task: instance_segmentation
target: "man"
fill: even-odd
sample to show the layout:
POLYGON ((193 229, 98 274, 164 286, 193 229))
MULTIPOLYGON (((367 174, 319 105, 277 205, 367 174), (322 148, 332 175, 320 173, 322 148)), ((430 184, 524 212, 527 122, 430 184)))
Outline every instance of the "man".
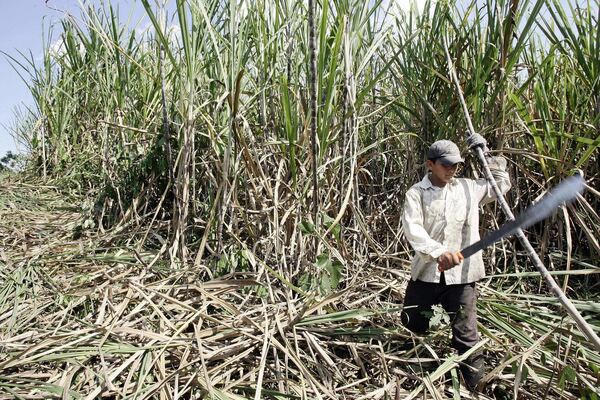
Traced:
MULTIPOLYGON (((479 207, 495 199, 495 194, 490 184, 484 179, 475 180, 455 177, 458 166, 464 161, 456 144, 448 140, 438 140, 430 146, 427 156, 428 174, 418 183, 412 186, 406 194, 403 217, 404 234, 415 251, 411 266, 411 277, 406 290, 402 315, 402 323, 413 332, 423 335, 428 329, 433 304, 441 304, 451 317, 452 333, 452 346, 462 355, 479 341, 477 326, 476 299, 477 295, 476 282, 486 276, 481 251, 463 261, 457 254, 463 248, 479 240, 479 207)), ((466 359, 460 367, 464 380, 469 389, 474 391, 483 374, 483 358, 480 351, 466 359)), ((506 160, 501 157, 488 158, 491 171, 502 193, 506 193, 511 186, 506 167, 506 160)), ((479 133, 469 136, 468 143, 470 150, 480 146, 487 152, 486 140, 479 133)))

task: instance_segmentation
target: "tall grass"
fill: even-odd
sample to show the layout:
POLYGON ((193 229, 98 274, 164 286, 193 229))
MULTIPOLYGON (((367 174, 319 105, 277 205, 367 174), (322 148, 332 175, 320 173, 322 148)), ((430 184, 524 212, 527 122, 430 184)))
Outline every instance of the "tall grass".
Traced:
MULTIPOLYGON (((356 347, 319 342, 325 336, 352 332, 353 323, 367 315, 371 322, 354 333, 399 334, 376 320, 388 310, 385 297, 395 295, 394 283, 380 284, 364 271, 397 271, 409 255, 398 220, 404 191, 423 176, 423 154, 429 143, 438 138, 452 138, 464 149, 465 124, 448 72, 442 40, 447 39, 473 121, 494 148, 508 156, 515 188, 508 197, 516 209, 523 208, 576 168, 583 169, 591 188, 577 203, 544 224, 531 229, 532 238, 554 268, 568 270, 591 263, 600 253, 600 229, 598 181, 599 116, 598 77, 598 1, 572 8, 573 25, 559 2, 503 0, 470 3, 460 9, 448 2, 427 3, 423 12, 391 16, 382 1, 334 0, 307 3, 300 0, 244 1, 176 1, 173 16, 145 0, 141 1, 152 26, 145 33, 124 24, 112 6, 83 9, 83 23, 66 16, 59 30, 63 50, 55 53, 49 45, 41 62, 23 55, 9 56, 28 84, 35 100, 36 130, 21 131, 31 148, 31 169, 61 185, 95 198, 77 232, 93 227, 108 234, 107 242, 153 255, 142 263, 166 259, 179 278, 191 268, 201 281, 232 273, 251 273, 266 290, 241 302, 298 301, 288 330, 318 311, 326 316, 328 326, 302 333, 305 352, 314 352, 339 376, 327 358, 334 354, 354 354, 358 366, 356 347), (379 311, 365 314, 351 306, 364 303, 353 295, 363 279, 370 282, 369 305, 379 311), (349 289, 348 302, 313 303, 341 288, 349 289), (349 311, 348 324, 335 325, 336 318, 349 311)), ((551 357, 550 347, 575 349, 581 357, 568 361, 558 350, 552 361, 569 374, 562 384, 575 394, 574 381, 593 392, 589 350, 580 334, 566 331, 562 321, 533 324, 542 317, 490 301, 484 305, 488 339, 495 345, 518 353, 501 361, 504 369, 520 358, 519 380, 525 380, 524 365, 548 373, 544 361, 551 357), (532 326, 511 327, 511 321, 526 321, 529 315, 532 326), (518 348, 510 348, 509 337, 519 338, 518 348)), ((492 281, 508 297, 534 292, 549 302, 527 271, 527 262, 519 248, 507 240, 489 253, 490 272, 503 273, 492 281)), ((306 371, 292 350, 292 342, 259 341, 247 336, 256 348, 265 349, 256 373, 263 377, 271 353, 291 363, 304 381, 296 393, 333 393, 335 380, 315 362, 306 371), (315 379, 318 370, 328 379, 315 379)), ((589 291, 598 284, 597 274, 589 273, 561 281, 571 296, 597 301, 589 291)), ((556 376, 540 375, 531 380, 550 387, 556 376)), ((592 311, 579 301, 576 305, 598 327, 592 311)), ((485 218, 484 230, 495 226, 502 218, 485 218)), ((469 158, 465 174, 478 174, 469 158)), ((390 383, 389 371, 377 378, 390 383)), ((147 364, 134 356, 131 362, 147 364)), ((539 298, 532 294, 523 303, 539 298)))

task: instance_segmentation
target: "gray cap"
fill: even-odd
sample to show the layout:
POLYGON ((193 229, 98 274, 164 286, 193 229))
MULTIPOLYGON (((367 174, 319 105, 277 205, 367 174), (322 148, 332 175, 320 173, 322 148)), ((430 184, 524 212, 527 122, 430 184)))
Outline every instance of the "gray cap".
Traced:
POLYGON ((458 146, 453 142, 449 140, 438 140, 432 144, 429 148, 427 155, 427 159, 439 159, 443 164, 448 165, 452 165, 460 162, 464 162, 464 160, 461 156, 458 146))

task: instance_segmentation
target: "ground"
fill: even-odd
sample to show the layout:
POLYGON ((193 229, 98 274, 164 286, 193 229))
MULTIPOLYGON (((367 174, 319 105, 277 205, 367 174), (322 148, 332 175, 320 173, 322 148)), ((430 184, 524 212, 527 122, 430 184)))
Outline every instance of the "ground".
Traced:
MULTIPOLYGON (((50 185, 4 177, 0 181, 0 360, 0 398, 207 398, 297 398, 398 399, 415 398, 469 398, 474 396, 460 388, 456 356, 448 348, 448 329, 442 329, 425 338, 415 338, 416 347, 402 345, 411 339, 398 323, 398 297, 405 279, 391 277, 385 270, 373 268, 356 286, 307 302, 294 298, 259 262, 247 272, 233 272, 209 279, 197 271, 207 266, 174 267, 164 260, 160 249, 149 250, 127 241, 129 233, 126 229, 101 232, 83 228, 82 197, 66 195, 50 185), (263 389, 256 395, 258 381, 263 389)), ((505 342, 504 336, 490 329, 485 340, 489 362, 505 366, 488 374, 486 394, 510 399, 515 376, 504 372, 511 364, 511 356, 489 351, 492 341, 505 342)), ((522 385, 520 398, 534 398, 537 387, 522 385)), ((555 398, 577 398, 565 390, 555 398)), ((523 363, 531 361, 517 356, 523 363)), ((476 398, 492 398, 482 394, 476 398)))

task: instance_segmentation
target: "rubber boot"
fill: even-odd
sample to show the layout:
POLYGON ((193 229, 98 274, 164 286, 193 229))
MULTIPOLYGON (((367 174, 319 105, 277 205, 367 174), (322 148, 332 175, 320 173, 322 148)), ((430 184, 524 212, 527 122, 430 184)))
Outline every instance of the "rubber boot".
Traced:
POLYGON ((463 377, 465 384, 470 391, 476 391, 479 383, 482 378, 484 374, 484 363, 485 361, 482 352, 477 352, 471 355, 460 364, 459 368, 463 377))

